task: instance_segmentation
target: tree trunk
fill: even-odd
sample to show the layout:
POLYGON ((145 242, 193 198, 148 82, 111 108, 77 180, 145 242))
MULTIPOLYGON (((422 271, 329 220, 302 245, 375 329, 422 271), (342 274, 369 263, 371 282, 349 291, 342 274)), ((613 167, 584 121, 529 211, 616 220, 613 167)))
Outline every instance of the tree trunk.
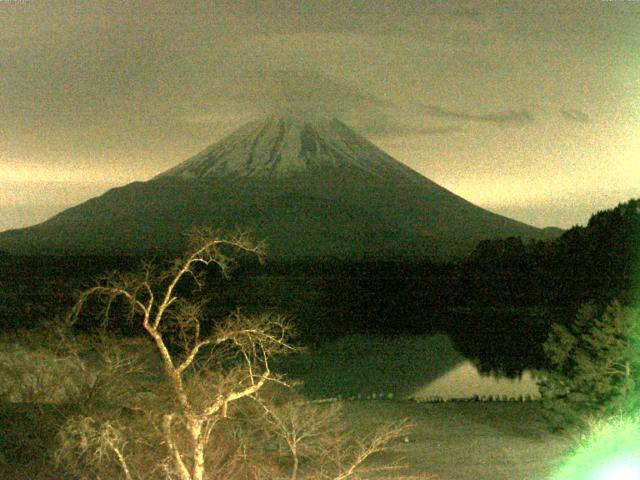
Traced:
POLYGON ((167 446, 173 457, 176 470, 180 480, 192 480, 192 477, 182 459, 182 456, 175 442, 172 425, 173 416, 170 414, 165 414, 163 417, 163 429, 167 446))
POLYGON ((200 419, 189 419, 189 430, 192 438, 193 446, 193 457, 192 476, 192 480, 203 480, 205 467, 204 462, 204 458, 205 438, 202 434, 203 421, 200 419))
POLYGON ((297 453, 294 452, 293 457, 293 463, 291 476, 291 480, 297 480, 297 477, 299 465, 299 461, 297 453))

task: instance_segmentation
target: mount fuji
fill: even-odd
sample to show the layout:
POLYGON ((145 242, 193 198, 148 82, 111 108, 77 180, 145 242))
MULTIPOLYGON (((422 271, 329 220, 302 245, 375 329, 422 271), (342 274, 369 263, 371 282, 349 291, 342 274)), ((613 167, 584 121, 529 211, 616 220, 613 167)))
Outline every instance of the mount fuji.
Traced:
POLYGON ((506 237, 543 238, 542 230, 490 212, 474 205, 421 175, 390 156, 338 120, 284 117, 251 122, 193 157, 145 182, 136 182, 114 189, 58 214, 41 224, 0 233, 0 249, 16 254, 105 254, 179 251, 184 245, 186 232, 192 227, 203 226, 232 230, 249 230, 255 238, 267 241, 270 257, 291 259, 324 257, 351 260, 401 258, 448 258, 466 253, 481 239, 506 237))

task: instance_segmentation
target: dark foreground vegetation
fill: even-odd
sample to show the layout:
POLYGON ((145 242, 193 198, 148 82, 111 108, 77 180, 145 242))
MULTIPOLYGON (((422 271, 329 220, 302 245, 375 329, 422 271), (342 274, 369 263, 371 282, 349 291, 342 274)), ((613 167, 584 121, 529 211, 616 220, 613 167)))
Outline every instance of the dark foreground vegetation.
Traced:
POLYGON ((296 351, 290 342, 290 327, 285 317, 267 313, 248 315, 236 310, 217 323, 210 322, 202 300, 188 294, 205 283, 208 266, 226 277, 235 254, 249 254, 262 258, 262 247, 242 234, 223 238, 205 229, 191 234, 188 252, 163 267, 147 263, 134 272, 114 272, 101 278, 92 286, 80 292, 69 314, 42 327, 41 332, 2 338, 0 377, 3 400, 12 404, 28 402, 42 414, 36 420, 47 449, 38 453, 38 440, 25 442, 33 454, 34 464, 3 455, 0 465, 17 478, 16 464, 27 469, 22 476, 29 478, 56 470, 61 477, 78 479, 117 478, 141 480, 161 477, 178 480, 233 479, 261 480, 281 478, 317 480, 346 480, 371 467, 365 463, 369 457, 388 449, 409 430, 407 421, 389 423, 363 436, 354 436, 341 421, 337 407, 318 407, 295 395, 293 386, 271 369, 272 358, 296 351), (57 417, 43 415, 42 405, 60 405, 57 417), (130 338, 122 338, 121 322, 131 324, 130 338), (108 325, 116 321, 115 333, 108 325))
MULTIPOLYGON (((384 465, 402 458, 403 463, 410 466, 407 476, 427 471, 435 475, 432 480, 538 480, 548 478, 561 462, 571 447, 571 437, 548 433, 538 403, 465 403, 461 402, 422 404, 406 401, 356 401, 342 403, 343 417, 351 430, 365 434, 373 432, 381 426, 381 420, 394 421, 410 418, 415 427, 397 445, 399 452, 386 452, 372 459, 375 464, 384 465)), ((42 453, 55 448, 55 424, 60 422, 59 407, 44 406, 39 413, 26 406, 12 404, 4 408, 0 414, 0 423, 7 433, 0 438, 0 451, 15 465, 12 471, 0 469, 1 478, 59 480, 66 477, 43 462, 42 453), (34 472, 39 471, 38 475, 28 476, 34 472)), ((378 475, 366 478, 385 478, 382 472, 378 475)), ((390 474, 386 478, 396 479, 397 475, 390 474)))
MULTIPOLYGON (((639 392, 633 381, 640 368, 640 361, 630 353, 636 341, 637 307, 640 258, 640 201, 634 200, 594 215, 586 227, 575 227, 553 240, 525 244, 518 238, 482 241, 468 257, 449 264, 385 262, 347 263, 328 260, 260 265, 253 257, 243 257, 233 268, 225 263, 228 279, 217 270, 204 270, 196 277, 186 276, 175 291, 194 305, 203 316, 228 320, 230 311, 247 318, 266 313, 270 319, 288 315, 299 345, 314 345, 352 333, 400 334, 447 332, 461 352, 476 361, 483 371, 501 371, 514 376, 528 367, 551 372, 542 386, 548 417, 557 427, 576 423, 589 412, 620 413, 639 392), (613 375, 597 368, 613 359, 623 369, 613 375)), ((114 278, 122 279, 119 286, 132 287, 123 279, 140 272, 141 258, 125 257, 16 257, 0 256, 0 326, 9 339, 16 330, 43 333, 55 318, 63 319, 77 299, 78 292, 114 278), (117 276, 104 273, 118 270, 117 276)), ((61 478, 51 467, 50 447, 59 443, 64 421, 77 411, 77 405, 12 404, 3 406, 0 417, 5 434, 2 461, 17 477, 15 444, 28 455, 19 461, 26 478, 61 478)), ((106 326, 105 333, 125 343, 150 333, 143 323, 128 321, 136 311, 125 298, 113 298, 109 322, 105 325, 102 305, 87 303, 78 314, 74 334, 84 335, 106 326)), ((117 440, 121 422, 104 431, 105 417, 94 421, 74 424, 67 437, 82 441, 97 437, 117 440)), ((169 354, 180 353, 180 337, 194 334, 192 327, 165 332, 169 354)), ((250 410, 239 409, 238 416, 247 425, 254 423, 250 410)), ((70 457, 80 467, 93 464, 91 459, 70 457)), ((172 272, 164 259, 145 258, 153 261, 172 272)), ((223 433, 236 440, 242 428, 223 433)), ((148 461, 142 447, 139 466, 148 461)), ((119 414, 135 413, 135 406, 119 414)), ((392 429, 387 441, 399 432, 392 429)), ((141 437, 140 445, 152 440, 141 437)), ((223 320, 212 326, 225 327, 223 320)), ((183 434, 191 428, 186 421, 183 434)), ((159 276, 160 285, 168 278, 159 276)), ((202 334, 216 333, 215 328, 202 334)))

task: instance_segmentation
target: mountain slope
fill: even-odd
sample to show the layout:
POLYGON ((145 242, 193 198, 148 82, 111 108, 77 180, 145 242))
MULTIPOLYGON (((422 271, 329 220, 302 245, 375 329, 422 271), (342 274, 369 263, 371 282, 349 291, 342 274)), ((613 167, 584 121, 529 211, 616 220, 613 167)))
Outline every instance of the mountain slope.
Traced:
POLYGON ((512 236, 540 238, 540 230, 477 207, 424 177, 391 157, 337 120, 312 122, 287 119, 268 119, 247 125, 193 157, 147 182, 137 182, 115 189, 59 214, 37 226, 0 233, 0 248, 15 253, 106 253, 180 250, 184 241, 184 234, 190 227, 204 225, 228 229, 249 229, 257 238, 266 240, 274 257, 309 257, 328 256, 349 259, 377 257, 445 257, 468 252, 479 239, 512 236))

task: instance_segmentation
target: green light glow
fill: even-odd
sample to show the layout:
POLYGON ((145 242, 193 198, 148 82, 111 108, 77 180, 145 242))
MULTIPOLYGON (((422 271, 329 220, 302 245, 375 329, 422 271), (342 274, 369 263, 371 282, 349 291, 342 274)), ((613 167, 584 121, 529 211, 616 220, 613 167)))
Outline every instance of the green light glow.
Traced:
POLYGON ((635 480, 640 479, 640 417, 623 418, 597 424, 587 436, 583 439, 578 448, 574 453, 551 479, 555 480, 635 480))
POLYGON ((595 477, 596 480, 636 480, 640 479, 640 462, 636 459, 621 459, 621 460, 614 462, 610 465, 608 465, 598 473, 595 477))

